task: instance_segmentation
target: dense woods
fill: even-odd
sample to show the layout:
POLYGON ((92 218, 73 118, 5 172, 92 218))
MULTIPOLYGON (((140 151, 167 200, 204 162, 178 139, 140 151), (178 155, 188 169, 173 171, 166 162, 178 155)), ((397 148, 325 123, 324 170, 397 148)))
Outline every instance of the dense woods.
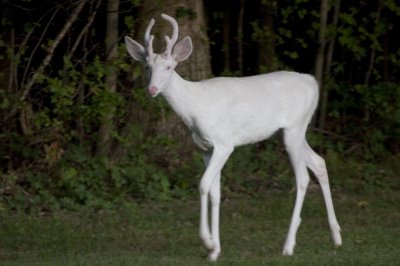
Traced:
MULTIPOLYGON (((164 35, 170 33, 170 27, 160 19, 160 14, 165 13, 176 17, 180 26, 180 38, 191 35, 194 46, 193 55, 176 69, 186 79, 197 80, 218 76, 246 76, 278 70, 290 70, 314 74, 320 84, 320 104, 310 129, 310 140, 326 157, 335 185, 344 189, 356 189, 362 182, 379 187, 389 185, 388 180, 399 178, 396 169, 386 167, 400 157, 400 4, 393 0, 365 1, 256 0, 196 1, 162 0, 158 1, 122 0, 2 0, 0 8, 0 186, 1 208, 73 208, 78 205, 103 206, 134 198, 166 199, 185 196, 196 188, 202 169, 201 158, 183 126, 161 98, 153 99, 146 94, 142 67, 128 57, 122 38, 127 35, 142 43, 145 27, 152 16, 156 19, 154 48, 156 52, 164 48, 164 35), (339 177, 346 174, 346 182, 339 177)), ((258 192, 261 183, 264 189, 289 186, 288 164, 281 156, 284 152, 278 138, 269 142, 239 149, 225 168, 227 190, 249 193, 258 192)))

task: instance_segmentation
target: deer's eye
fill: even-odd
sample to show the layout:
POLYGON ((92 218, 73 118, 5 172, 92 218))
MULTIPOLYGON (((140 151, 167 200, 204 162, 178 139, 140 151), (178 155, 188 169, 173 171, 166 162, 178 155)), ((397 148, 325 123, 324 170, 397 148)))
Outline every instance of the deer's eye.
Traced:
POLYGON ((167 70, 171 70, 171 66, 167 66, 166 68, 167 70))

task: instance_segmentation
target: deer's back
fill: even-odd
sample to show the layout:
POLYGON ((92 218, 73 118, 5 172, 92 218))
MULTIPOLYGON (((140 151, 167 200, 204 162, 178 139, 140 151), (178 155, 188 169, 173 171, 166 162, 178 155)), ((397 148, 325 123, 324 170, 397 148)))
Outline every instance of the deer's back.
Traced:
POLYGON ((195 119, 195 125, 197 137, 207 139, 229 140, 236 146, 260 141, 267 138, 280 128, 288 128, 309 123, 314 112, 318 101, 318 87, 314 78, 310 75, 284 71, 242 78, 221 77, 200 82, 203 96, 203 102, 207 103, 201 115, 195 119))

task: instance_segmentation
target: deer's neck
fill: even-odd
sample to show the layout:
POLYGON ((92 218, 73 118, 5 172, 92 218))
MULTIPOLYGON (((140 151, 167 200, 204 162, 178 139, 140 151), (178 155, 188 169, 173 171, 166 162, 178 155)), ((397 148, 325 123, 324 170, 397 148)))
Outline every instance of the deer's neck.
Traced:
POLYGON ((171 106, 176 113, 183 121, 193 132, 194 125, 196 118, 196 114, 200 113, 196 110, 199 108, 198 101, 199 103, 201 90, 198 82, 194 82, 188 81, 184 79, 178 74, 174 72, 171 83, 162 93, 165 98, 171 106))

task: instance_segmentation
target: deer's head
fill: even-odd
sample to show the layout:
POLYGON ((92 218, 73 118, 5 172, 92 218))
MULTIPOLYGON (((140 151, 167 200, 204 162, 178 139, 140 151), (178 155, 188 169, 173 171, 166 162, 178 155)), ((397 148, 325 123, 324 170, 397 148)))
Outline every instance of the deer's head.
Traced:
POLYGON ((125 43, 128 51, 132 58, 145 64, 146 68, 148 85, 148 91, 151 96, 155 97, 166 88, 170 85, 173 76, 174 70, 178 63, 179 62, 183 61, 189 57, 192 51, 192 42, 190 37, 188 36, 177 42, 178 36, 178 25, 175 19, 165 14, 161 14, 162 18, 168 21, 173 26, 173 33, 171 37, 165 36, 166 43, 167 43, 164 53, 160 54, 154 54, 152 44, 154 39, 154 35, 150 35, 150 32, 155 22, 152 18, 145 32, 145 47, 134 40, 126 36, 125 39, 125 43))

